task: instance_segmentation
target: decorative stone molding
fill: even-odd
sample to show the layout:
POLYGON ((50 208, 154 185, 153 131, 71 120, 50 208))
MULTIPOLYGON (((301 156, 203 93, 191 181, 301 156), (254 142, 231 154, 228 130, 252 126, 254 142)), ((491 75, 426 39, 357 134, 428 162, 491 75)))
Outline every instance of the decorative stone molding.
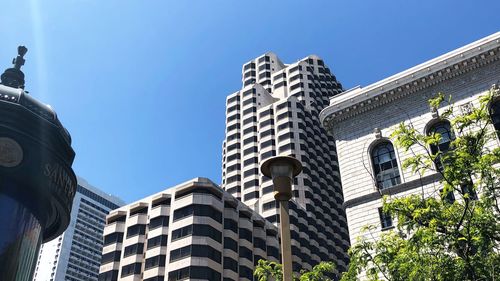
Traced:
POLYGON ((376 140, 377 139, 381 139, 382 137, 382 133, 380 129, 378 128, 374 128, 374 132, 376 140))
POLYGON ((417 66, 363 88, 358 87, 335 96, 331 98, 330 105, 320 113, 320 119, 323 124, 342 121, 385 104, 390 103, 405 96, 422 90, 429 87, 440 84, 444 81, 464 74, 500 59, 500 32, 492 35, 417 66), (327 117, 330 117, 327 122, 327 117))

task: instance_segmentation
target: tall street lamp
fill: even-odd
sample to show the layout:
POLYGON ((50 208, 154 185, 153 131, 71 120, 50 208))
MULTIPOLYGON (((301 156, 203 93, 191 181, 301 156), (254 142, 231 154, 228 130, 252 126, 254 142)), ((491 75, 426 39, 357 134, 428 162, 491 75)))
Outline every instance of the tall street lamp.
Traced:
POLYGON ((288 156, 276 156, 266 160, 261 167, 261 172, 266 176, 272 178, 274 187, 274 197, 279 202, 280 216, 281 253, 282 254, 283 274, 283 281, 292 281, 292 265, 291 242, 290 235, 289 212, 289 201, 292 196, 292 191, 291 189, 294 177, 296 177, 302 170, 302 165, 300 161, 295 158, 288 156))

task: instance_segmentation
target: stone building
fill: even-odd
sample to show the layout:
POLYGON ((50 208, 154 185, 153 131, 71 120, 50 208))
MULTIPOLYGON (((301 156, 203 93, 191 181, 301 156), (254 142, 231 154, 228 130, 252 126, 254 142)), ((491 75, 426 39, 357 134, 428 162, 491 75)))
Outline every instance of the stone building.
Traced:
MULTIPOLYGON (((388 137, 398 124, 402 122, 411 123, 421 133, 441 132, 442 143, 438 149, 446 149, 454 133, 449 121, 440 119, 438 113, 430 108, 428 100, 440 92, 451 95, 458 112, 466 110, 472 104, 478 104, 478 98, 500 81, 500 32, 499 32, 365 87, 357 87, 330 98, 330 105, 319 114, 323 124, 334 137, 336 142, 351 243, 355 242, 363 225, 378 225, 378 231, 373 232, 375 239, 384 230, 392 228, 394 223, 392 218, 381 212, 381 196, 388 194, 392 196, 403 196, 416 193, 423 193, 429 196, 437 196, 440 191, 439 177, 437 172, 429 172, 423 176, 402 168, 401 163, 413 152, 405 152, 397 149, 388 137)), ((491 113, 494 125, 489 129, 500 129, 500 103, 498 100, 491 105, 491 113)), ((417 154, 422 153, 425 149, 416 147, 412 151, 417 154)), ((497 140, 487 144, 493 147, 500 144, 497 140)))

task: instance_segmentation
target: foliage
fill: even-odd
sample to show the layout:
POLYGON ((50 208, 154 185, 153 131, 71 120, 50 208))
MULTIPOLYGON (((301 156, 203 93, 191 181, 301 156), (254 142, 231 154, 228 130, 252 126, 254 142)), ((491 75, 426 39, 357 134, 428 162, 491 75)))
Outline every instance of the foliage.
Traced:
MULTIPOLYGON (((259 260, 254 272, 254 276, 256 277, 258 281, 283 281, 282 265, 278 263, 264 260, 259 260)), ((335 267, 334 263, 330 262, 322 262, 313 267, 311 271, 301 271, 300 277, 294 276, 294 280, 301 281, 327 281, 331 280, 327 275, 334 272, 335 267)))
POLYGON ((456 114, 457 108, 442 93, 429 101, 432 108, 439 111, 439 118, 450 120, 455 136, 448 151, 433 154, 429 147, 438 144, 442 137, 437 133, 428 136, 416 130, 412 124, 401 123, 391 136, 397 147, 412 155, 402 163, 403 167, 421 175, 432 171, 439 173, 442 191, 438 190, 426 195, 422 187, 422 193, 400 198, 385 196, 383 200, 383 210, 397 220, 395 229, 382 232, 378 239, 374 239, 375 226, 368 226, 364 229, 365 233, 349 251, 351 260, 348 270, 342 277, 343 281, 358 280, 360 274, 365 274, 369 280, 500 280, 500 232, 498 200, 500 196, 500 148, 489 149, 486 145, 489 141, 496 141, 497 136, 492 127, 489 112, 489 106, 494 97, 499 95, 499 89, 492 88, 486 95, 481 97, 477 106, 473 106, 460 114, 456 114), (452 202, 446 198, 450 191, 459 196, 452 202), (442 164, 440 170, 435 167, 438 162, 442 164), (425 152, 416 154, 415 150, 425 152), (479 199, 474 195, 479 193, 479 199))

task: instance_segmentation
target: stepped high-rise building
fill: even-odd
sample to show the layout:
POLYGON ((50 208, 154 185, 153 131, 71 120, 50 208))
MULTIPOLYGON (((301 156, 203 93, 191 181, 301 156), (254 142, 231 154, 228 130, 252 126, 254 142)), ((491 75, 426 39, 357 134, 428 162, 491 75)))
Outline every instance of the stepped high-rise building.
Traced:
POLYGON ((81 178, 78 178, 78 183, 71 212, 71 216, 69 225, 65 232, 55 239, 42 245, 37 263, 33 280, 36 281, 57 281, 61 280, 76 281, 97 281, 102 251, 103 243, 102 239, 105 222, 106 217, 110 211, 124 205, 123 201, 114 196, 108 195, 94 187, 81 178))
POLYGON ((197 280, 220 281, 253 280, 254 265, 262 258, 278 262, 279 256, 278 228, 206 178, 196 178, 112 211, 107 217, 107 224, 104 231, 104 242, 102 263, 99 276, 99 281, 158 281, 197 280))
POLYGON ((342 207, 343 198, 334 140, 321 126, 318 117, 320 111, 329 104, 329 99, 342 91, 342 87, 321 59, 316 56, 310 56, 291 64, 284 64, 274 53, 268 53, 245 64, 242 69, 242 89, 227 97, 226 122, 226 134, 223 146, 222 185, 224 189, 273 223, 279 223, 277 204, 274 198, 272 181, 261 174, 258 167, 265 159, 277 155, 291 155, 300 160, 304 166, 303 173, 298 176, 293 185, 293 198, 290 205, 290 214, 293 262, 294 271, 304 268, 309 268, 321 261, 334 261, 339 271, 343 271, 348 263, 347 250, 349 246, 349 238, 345 213, 342 207))

